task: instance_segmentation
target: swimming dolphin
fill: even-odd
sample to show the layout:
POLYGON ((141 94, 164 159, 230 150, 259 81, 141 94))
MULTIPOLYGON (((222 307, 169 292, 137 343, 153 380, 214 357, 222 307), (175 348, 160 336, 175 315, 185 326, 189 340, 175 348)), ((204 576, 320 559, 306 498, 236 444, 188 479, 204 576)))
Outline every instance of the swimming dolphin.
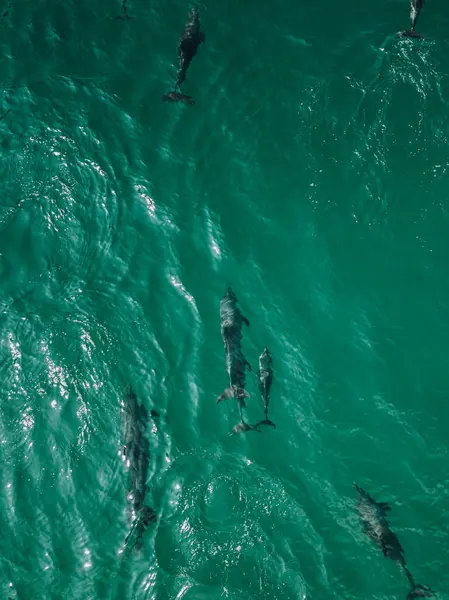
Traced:
POLYGON ((391 529, 386 517, 391 508, 388 503, 375 501, 366 491, 354 483, 357 494, 357 507, 364 531, 377 545, 383 552, 385 557, 389 558, 401 566, 411 585, 411 589, 407 597, 408 600, 418 597, 431 597, 433 594, 430 588, 415 583, 413 576, 407 567, 403 549, 396 534, 391 529))
POLYGON ((165 102, 169 101, 172 102, 183 102, 183 103, 192 105, 195 104, 195 100, 192 97, 185 94, 174 91, 171 91, 163 96, 162 99, 165 102))
POLYGON ((258 386, 264 403, 265 420, 259 422, 256 427, 263 424, 276 428, 275 424, 268 419, 268 413, 269 395, 273 380, 272 358, 268 348, 265 348, 259 358, 258 386))
POLYGON ((183 33, 179 41, 178 46, 179 66, 177 74, 177 79, 175 87, 180 89, 183 82, 185 81, 188 68, 193 58, 196 54, 197 50, 201 43, 205 43, 205 36, 200 28, 199 11, 195 6, 190 13, 183 33))
POLYGON ((229 398, 236 398, 238 403, 241 422, 234 427, 233 433, 255 429, 244 421, 242 410, 245 406, 245 398, 249 397, 248 393, 245 389, 245 373, 246 369, 251 370, 251 365, 246 359, 243 353, 241 344, 242 338, 242 325, 250 326, 247 318, 243 316, 237 305, 237 298, 232 289, 228 287, 220 303, 220 310, 221 332, 226 354, 226 361, 227 369, 230 380, 230 384, 217 399, 217 403, 229 398))
MULTIPOLYGON (((156 520, 156 515, 153 509, 144 505, 145 496, 148 488, 146 483, 148 474, 150 455, 148 439, 146 435, 149 419, 149 414, 144 406, 138 404, 137 397, 130 386, 127 392, 123 414, 123 455, 130 467, 130 499, 132 499, 132 521, 144 517, 144 523, 156 520)), ((152 417, 157 417, 158 413, 151 411, 152 417)))
POLYGON ((243 316, 237 305, 237 298, 232 289, 228 286, 220 303, 220 312, 221 332, 226 354, 227 369, 230 379, 230 386, 226 388, 217 400, 219 402, 226 398, 234 397, 240 400, 244 405, 244 398, 249 396, 245 389, 245 369, 251 370, 251 366, 244 356, 241 345, 242 337, 242 325, 250 326, 250 324, 247 318, 243 316))
POLYGON ((411 10, 410 15, 412 23, 412 26, 410 30, 406 30, 399 32, 396 37, 401 37, 422 38, 423 36, 415 31, 416 24, 422 8, 424 4, 424 0, 410 0, 411 4, 411 10))

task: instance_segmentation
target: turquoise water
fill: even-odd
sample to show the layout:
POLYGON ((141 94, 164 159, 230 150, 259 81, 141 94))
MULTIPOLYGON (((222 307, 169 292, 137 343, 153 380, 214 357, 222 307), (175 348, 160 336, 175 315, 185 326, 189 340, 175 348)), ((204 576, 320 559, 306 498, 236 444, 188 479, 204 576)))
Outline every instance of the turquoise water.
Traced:
MULTIPOLYGON (((246 599, 407 598, 407 579, 364 534, 354 508, 354 480, 377 499, 392 503, 391 524, 402 542, 409 567, 418 582, 432 586, 440 599, 447 596, 449 359, 448 199, 449 137, 448 10, 443 0, 428 0, 416 29, 428 37, 425 41, 396 40, 393 34, 409 25, 408 1, 358 2, 205 3, 198 5, 207 42, 192 62, 184 90, 196 99, 195 107, 161 103, 161 96, 172 88, 177 66, 177 45, 190 7, 183 2, 127 3, 131 21, 115 20, 121 2, 12 2, 11 14, 0 23, 0 111, 12 110, 0 123, 3 168, 0 184, 1 363, 2 399, 0 418, 1 599, 246 599), (230 283, 251 326, 244 330, 243 350, 255 370, 265 344, 273 353, 275 376, 269 412, 277 430, 229 436, 238 414, 234 401, 214 402, 228 383, 219 318, 219 300, 230 283), (122 551, 129 528, 126 497, 129 476, 121 459, 120 404, 130 383, 145 406, 162 414, 149 430, 151 453, 148 500, 159 520, 145 531, 142 550, 122 551)), ((263 418, 254 372, 248 375, 248 418, 252 423, 263 418)))

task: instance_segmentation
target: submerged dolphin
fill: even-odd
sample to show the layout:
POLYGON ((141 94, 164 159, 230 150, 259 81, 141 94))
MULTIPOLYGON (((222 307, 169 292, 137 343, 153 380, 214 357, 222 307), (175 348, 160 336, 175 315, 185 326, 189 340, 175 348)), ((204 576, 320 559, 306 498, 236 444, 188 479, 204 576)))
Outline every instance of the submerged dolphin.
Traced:
POLYGON ((411 5, 410 18, 411 16, 412 25, 411 29, 398 32, 397 37, 401 37, 422 38, 423 36, 415 31, 416 24, 422 8, 424 4, 424 0, 410 0, 411 5))
POLYGON ((244 356, 241 345, 242 337, 242 325, 250 326, 247 318, 243 316, 237 305, 237 298, 232 289, 228 286, 220 303, 220 310, 221 332, 226 352, 226 360, 227 370, 230 380, 230 386, 224 390, 222 394, 218 397, 217 402, 221 401, 228 398, 236 398, 238 402, 241 420, 239 424, 234 427, 233 433, 254 429, 243 420, 242 408, 245 407, 245 397, 249 397, 248 393, 245 389, 245 373, 246 369, 251 370, 251 366, 244 356))
MULTIPOLYGON (((150 456, 149 443, 146 433, 149 421, 149 414, 143 404, 139 405, 136 395, 130 386, 127 393, 123 413, 123 455, 130 468, 130 492, 129 496, 132 501, 131 505, 132 509, 131 514, 134 523, 133 528, 138 525, 145 526, 151 521, 156 521, 156 514, 153 509, 143 504, 148 487, 147 482, 150 456)), ((160 416, 155 411, 151 411, 151 416, 155 417, 160 416)))
POLYGON ((244 403, 244 397, 250 397, 245 388, 245 369, 251 370, 251 366, 244 356, 241 345, 242 337, 242 325, 250 326, 250 324, 247 318, 243 316, 237 305, 237 298, 232 289, 228 286, 220 303, 220 312, 221 332, 226 354, 227 369, 230 379, 230 386, 226 388, 217 401, 218 402, 226 398, 234 397, 240 399, 244 403))
POLYGON ((190 13, 183 33, 178 44, 179 66, 177 76, 176 87, 180 88, 183 82, 185 81, 188 68, 192 60, 196 54, 197 50, 201 43, 205 43, 205 36, 200 28, 199 11, 195 6, 190 13))
POLYGON ((411 589, 407 597, 408 600, 418 597, 431 597, 433 594, 430 588, 415 583, 413 576, 407 567, 403 549, 396 534, 392 531, 386 517, 391 508, 387 503, 375 501, 368 493, 356 484, 354 484, 357 494, 357 508, 363 527, 364 531, 377 545, 383 552, 385 557, 389 558, 401 566, 407 577, 411 585, 411 589))
POLYGON ((272 366, 273 360, 268 348, 265 348, 259 358, 258 385, 264 404, 265 419, 259 422, 256 427, 263 424, 276 428, 275 424, 270 420, 268 418, 268 408, 270 391, 273 381, 273 371, 272 366))

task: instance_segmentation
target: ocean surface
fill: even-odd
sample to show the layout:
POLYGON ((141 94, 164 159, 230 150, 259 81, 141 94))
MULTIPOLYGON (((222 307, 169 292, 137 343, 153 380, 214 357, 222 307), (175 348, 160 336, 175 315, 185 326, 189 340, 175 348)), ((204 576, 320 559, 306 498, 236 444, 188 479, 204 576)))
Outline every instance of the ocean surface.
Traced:
POLYGON ((10 111, 1 122, 0 238, 1 392, 0 431, 0 600, 219 600, 406 599, 410 586, 400 569, 365 535, 356 511, 354 481, 392 508, 388 518, 403 547, 407 563, 417 582, 431 587, 439 599, 449 598, 448 550, 449 535, 449 11, 446 0, 428 0, 416 27, 425 40, 395 39, 395 33, 410 26, 409 1, 201 1, 198 6, 205 39, 190 67, 183 90, 197 100, 194 106, 161 102, 176 79, 177 45, 192 5, 176 0, 128 0, 130 20, 114 19, 122 13, 121 2, 10 0, 9 14, 0 21, 0 114, 10 111), (247 376, 247 413, 250 424, 264 418, 257 383, 258 357, 266 345, 271 350, 275 377, 268 411, 277 428, 229 435, 239 416, 236 401, 215 402, 229 381, 219 319, 220 300, 230 284, 250 325, 243 330, 242 350, 254 369, 247 376), (122 458, 121 404, 130 385, 143 405, 161 414, 149 424, 150 461, 146 502, 158 514, 134 549, 124 544, 130 529, 127 495, 130 475, 122 458))

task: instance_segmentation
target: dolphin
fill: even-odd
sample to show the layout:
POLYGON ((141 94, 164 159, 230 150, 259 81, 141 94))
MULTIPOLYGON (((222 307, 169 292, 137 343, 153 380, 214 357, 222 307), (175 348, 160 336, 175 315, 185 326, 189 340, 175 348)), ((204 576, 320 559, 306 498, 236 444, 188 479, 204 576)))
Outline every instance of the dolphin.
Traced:
POLYGON ((267 347, 266 347, 260 356, 259 359, 258 385, 264 404, 265 419, 259 422, 256 427, 263 424, 276 428, 275 424, 268 419, 268 408, 270 391, 273 381, 272 357, 267 347))
POLYGON ((197 50, 201 43, 205 43, 205 36, 203 32, 201 32, 198 8, 194 7, 190 13, 184 30, 178 44, 179 67, 177 74, 177 79, 175 87, 180 89, 186 78, 187 71, 190 64, 197 52, 197 50))
POLYGON ((227 370, 230 380, 230 384, 217 399, 217 403, 229 398, 236 398, 238 403, 241 421, 233 428, 233 433, 250 430, 258 430, 244 422, 242 410, 245 406, 245 398, 249 397, 248 393, 245 389, 245 375, 246 369, 251 370, 251 366, 243 354, 241 343, 242 339, 242 325, 250 326, 248 319, 241 312, 237 305, 237 297, 229 285, 220 303, 220 310, 221 332, 226 354, 226 360, 227 370))
MULTIPOLYGON (((150 456, 149 443, 146 433, 149 420, 149 413, 143 404, 138 405, 137 396, 129 386, 126 396, 123 412, 123 455, 130 468, 130 492, 129 497, 132 501, 131 506, 131 517, 135 524, 140 523, 144 525, 156 520, 156 514, 153 509, 143 504, 147 490, 147 480, 150 456)), ((158 413, 152 410, 150 414, 154 417, 159 417, 158 413)))
POLYGON ((217 400, 219 402, 226 398, 230 398, 235 397, 245 406, 244 398, 249 396, 245 389, 245 369, 251 370, 251 366, 244 356, 241 345, 242 335, 242 325, 250 326, 250 324, 247 318, 243 316, 237 305, 237 298, 230 286, 226 290, 224 295, 220 303, 220 312, 221 332, 226 354, 227 369, 230 379, 230 386, 224 390, 217 400))
POLYGON ((423 38, 423 36, 415 31, 416 24, 422 8, 424 4, 424 0, 410 0, 411 5, 410 18, 411 16, 412 25, 411 29, 398 32, 396 36, 397 37, 423 38))
POLYGON ((411 586, 411 589, 407 596, 407 600, 411 600, 418 597, 429 597, 433 596, 432 590, 426 586, 416 584, 412 575, 407 566, 403 549, 396 534, 392 530, 387 520, 387 513, 392 509, 388 503, 375 501, 366 491, 354 483, 357 494, 357 508, 363 527, 364 531, 377 545, 383 552, 385 557, 389 558, 401 566, 411 586))

